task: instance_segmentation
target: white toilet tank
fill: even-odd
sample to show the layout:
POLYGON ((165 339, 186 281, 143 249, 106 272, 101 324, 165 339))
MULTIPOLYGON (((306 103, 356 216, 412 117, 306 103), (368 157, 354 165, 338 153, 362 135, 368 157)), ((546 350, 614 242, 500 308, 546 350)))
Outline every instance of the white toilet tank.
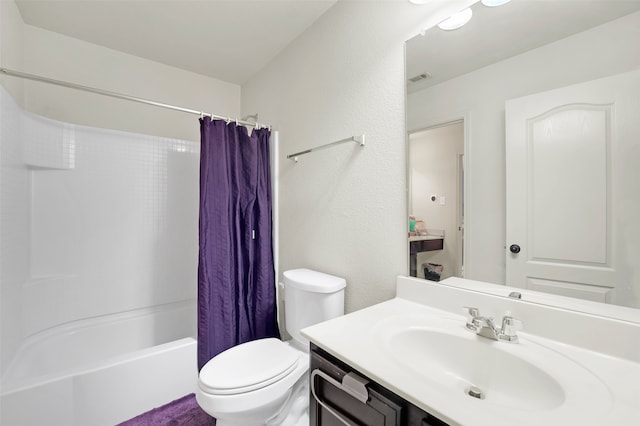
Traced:
POLYGON ((284 272, 284 288, 285 326, 287 331, 292 337, 296 345, 301 349, 308 350, 308 341, 300 334, 300 330, 308 326, 340 316, 344 314, 344 289, 346 285, 346 279, 307 269, 296 269, 284 272))

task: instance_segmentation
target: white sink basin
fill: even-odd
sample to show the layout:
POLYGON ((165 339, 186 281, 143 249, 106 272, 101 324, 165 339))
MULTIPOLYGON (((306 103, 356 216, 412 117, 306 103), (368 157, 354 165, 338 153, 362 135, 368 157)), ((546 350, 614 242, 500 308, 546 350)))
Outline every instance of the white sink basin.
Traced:
POLYGON ((606 410, 611 406, 611 396, 607 387, 588 370, 554 350, 521 335, 519 343, 500 342, 479 336, 465 329, 463 316, 458 320, 443 318, 435 316, 399 315, 381 321, 375 328, 375 333, 382 342, 382 347, 404 369, 425 384, 438 386, 463 404, 471 404, 480 407, 522 411, 529 413, 555 411, 563 415, 574 415, 581 417, 606 410), (594 398, 598 401, 597 407, 587 402, 594 398))
POLYGON ((387 341, 390 348, 397 348, 394 352, 396 358, 412 370, 446 386, 457 387, 459 391, 487 402, 514 408, 531 409, 551 409, 564 403, 565 396, 561 385, 547 373, 535 365, 497 347, 498 344, 509 344, 503 342, 497 343, 485 338, 475 336, 468 332, 460 336, 450 333, 426 328, 413 328, 396 333, 387 341))

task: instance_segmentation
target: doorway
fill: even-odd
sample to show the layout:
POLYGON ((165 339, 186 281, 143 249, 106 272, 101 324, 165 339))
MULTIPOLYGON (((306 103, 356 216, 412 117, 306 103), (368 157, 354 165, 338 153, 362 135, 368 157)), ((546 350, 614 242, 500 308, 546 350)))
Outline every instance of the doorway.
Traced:
POLYGON ((454 276, 464 277, 464 201, 464 120, 456 120, 409 133, 409 214, 414 216, 418 221, 422 220, 430 235, 441 233, 444 237, 443 249, 419 253, 417 262, 418 268, 418 277, 424 278, 424 272, 420 266, 424 263, 442 265, 441 279, 454 276))

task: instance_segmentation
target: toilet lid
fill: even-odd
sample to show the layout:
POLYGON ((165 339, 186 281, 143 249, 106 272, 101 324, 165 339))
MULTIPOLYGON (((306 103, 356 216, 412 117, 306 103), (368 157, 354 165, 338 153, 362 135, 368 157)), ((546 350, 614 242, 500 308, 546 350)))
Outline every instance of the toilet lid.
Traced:
POLYGON ((244 343, 231 348, 219 354, 212 359, 201 369, 199 377, 200 385, 205 391, 215 394, 238 394, 262 388, 285 377, 295 369, 300 353, 276 338, 267 338, 244 343))

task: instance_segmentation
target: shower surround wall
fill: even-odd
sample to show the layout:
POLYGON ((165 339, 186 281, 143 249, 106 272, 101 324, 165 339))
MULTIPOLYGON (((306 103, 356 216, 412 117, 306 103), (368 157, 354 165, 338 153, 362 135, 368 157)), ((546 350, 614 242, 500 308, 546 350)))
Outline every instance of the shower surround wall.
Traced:
MULTIPOLYGON (((147 314, 152 306, 154 312, 164 313, 189 307, 193 312, 183 324, 172 324, 171 330, 154 330, 153 336, 140 336, 140 340, 155 345, 195 334, 195 311, 197 256, 198 177, 199 143, 74 125, 47 119, 21 110, 5 90, 0 88, 2 93, 1 142, 2 176, 1 247, 3 338, 9 337, 14 348, 21 342, 23 346, 33 345, 42 336, 49 336, 62 326, 66 333, 73 333, 74 327, 86 327, 98 318, 102 321, 120 318, 117 314, 125 312, 147 314)), ((12 371, 21 361, 7 351, 3 356, 3 387, 9 380, 13 386, 19 386, 12 371)))
MULTIPOLYGON (((178 301, 190 301, 195 295, 184 269, 197 269, 197 239, 185 250, 183 235, 197 235, 197 223, 178 218, 179 208, 193 201, 194 215, 197 210, 197 196, 179 187, 198 170, 197 159, 181 176, 184 157, 198 155, 178 152, 183 148, 168 148, 165 160, 159 159, 163 138, 198 141, 199 129, 196 116, 1 75, 0 83, 26 111, 63 122, 148 135, 146 144, 119 142, 120 154, 94 143, 91 161, 102 162, 101 171, 85 178, 110 186, 92 191, 81 188, 88 198, 73 209, 63 203, 69 193, 47 194, 45 186, 61 185, 64 179, 82 175, 80 159, 84 155, 79 143, 79 127, 75 131, 75 169, 29 166, 25 162, 18 121, 3 119, 1 199, 1 319, 0 370, 2 377, 29 335, 39 329, 52 329, 65 320, 76 326, 82 317, 105 317, 108 313, 157 305, 166 306, 178 301), (156 198, 161 171, 157 167, 164 160, 169 171, 178 174, 166 181, 167 200, 156 198), (89 257, 88 251, 103 259, 92 269, 70 259, 72 252, 89 257), (95 213, 93 222, 76 223, 71 221, 81 213, 95 213), (152 210, 152 204, 159 208, 167 202, 162 218, 152 210), (90 248, 85 242, 90 236, 103 239, 90 248), (135 176, 129 176, 135 158, 140 159, 135 176), (31 212, 35 206, 52 210, 50 215, 35 209, 32 223, 31 212), (61 295, 53 291, 66 292, 64 306, 57 303, 61 295), (82 283, 75 276, 81 273, 92 278, 82 283), (57 256, 59 264, 45 258, 49 254, 57 256), (58 248, 49 237, 62 239, 58 248), (106 200, 115 198, 120 200, 110 206, 106 200), (176 244, 165 241, 176 234, 176 244), (110 177, 104 174, 110 161, 110 177), (175 255, 175 259, 166 261, 160 259, 175 255), (151 227, 157 228, 157 233, 151 236, 151 227), (112 272, 103 273, 109 263, 112 272), (134 200, 134 192, 144 198, 134 200), (31 280, 36 273, 42 280, 31 280), (81 269, 69 272, 72 265, 81 269), (34 307, 25 302, 29 296, 34 307), (44 244, 33 248, 32 243, 44 244)), ((0 4, 0 66, 84 85, 235 117, 240 116, 240 86, 127 54, 26 24, 13 0, 2 0, 0 4)), ((146 333, 132 333, 135 345, 148 339, 146 333)), ((193 187, 197 189, 197 179, 194 174, 193 187)))

